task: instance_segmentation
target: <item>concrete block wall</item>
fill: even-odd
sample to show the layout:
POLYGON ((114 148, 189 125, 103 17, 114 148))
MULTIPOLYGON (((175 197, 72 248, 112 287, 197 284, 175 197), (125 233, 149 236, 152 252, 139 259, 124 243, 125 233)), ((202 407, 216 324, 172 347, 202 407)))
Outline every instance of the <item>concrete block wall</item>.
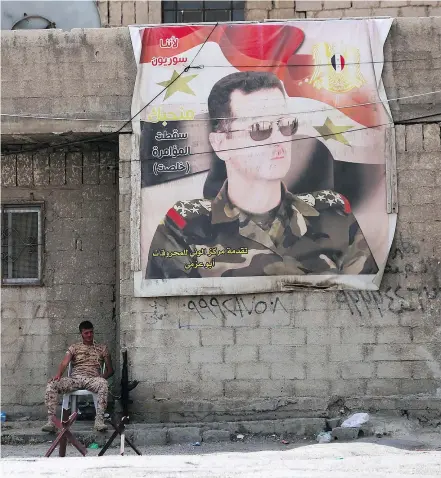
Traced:
MULTIPOLYGON (((128 350, 132 377, 142 382, 133 393, 135 416, 150 421, 206 421, 246 419, 267 419, 330 414, 338 402, 340 408, 389 411, 403 409, 420 418, 433 417, 441 408, 441 230, 438 203, 441 165, 440 122, 396 126, 396 140, 400 210, 396 235, 380 291, 300 292, 254 295, 165 298, 133 298, 133 280, 128 265, 130 251, 127 246, 130 233, 130 190, 120 190, 120 234, 121 268, 126 267, 120 286, 120 342, 128 350), (431 401, 411 400, 420 394, 430 397, 431 401)), ((124 162, 130 158, 131 139, 126 135, 121 138, 120 160, 124 162)), ((120 184, 130 180, 131 170, 126 167, 120 169, 120 184)))
POLYGON ((115 291, 116 269, 115 253, 116 233, 116 175, 117 153, 107 148, 90 151, 59 151, 55 153, 17 154, 2 157, 2 202, 8 204, 18 201, 44 201, 43 225, 44 245, 42 286, 2 286, 1 331, 2 368, 1 372, 2 394, 2 409, 11 417, 22 415, 44 417, 44 391, 47 380, 54 375, 68 345, 80 341, 78 326, 82 320, 92 320, 96 329, 96 341, 108 343, 114 357, 116 350, 115 336, 116 331, 115 291))
POLYGON ((441 1, 421 1, 403 0, 381 1, 364 1, 360 0, 344 1, 335 0, 325 1, 316 0, 304 1, 274 1, 259 0, 257 1, 246 1, 246 20, 280 19, 303 18, 331 18, 388 16, 395 17, 418 17, 441 16, 441 1))
MULTIPOLYGON (((400 209, 397 235, 381 292, 362 292, 269 294, 253 296, 134 299, 131 260, 131 134, 122 135, 120 141, 118 262, 120 285, 117 291, 117 343, 128 347, 131 377, 142 381, 132 394, 137 417, 152 421, 176 421, 221 419, 317 416, 346 407, 396 410, 437 409, 440 365, 440 300, 438 280, 439 237, 438 202, 440 94, 414 97, 390 103, 396 126, 400 209), (421 115, 432 115, 405 127, 401 121, 421 115), (419 392, 428 393, 427 401, 412 398, 419 392)), ((10 115, 2 118, 2 143, 40 133, 94 133, 116 130, 124 118, 130 117, 130 103, 136 72, 129 35, 126 27, 90 30, 2 32, 2 113, 10 115), (64 120, 37 119, 32 116, 64 116, 64 120)), ((441 44, 440 18, 400 18, 394 21, 385 48, 384 84, 389 98, 432 92, 441 84, 441 65, 438 58, 441 44)), ((49 314, 44 317, 49 336, 58 332, 48 329, 49 324, 61 323, 65 309, 57 310, 53 300, 39 294, 35 300, 29 292, 25 303, 50 302, 49 314)), ((24 393, 30 381, 26 368, 42 361, 51 351, 43 353, 36 362, 30 354, 14 372, 25 374, 8 393, 24 393)), ((35 397, 45 389, 41 379, 32 397, 20 397, 15 407, 27 406, 34 410, 35 397)), ((62 204, 72 192, 64 184, 62 193, 49 184, 43 192, 53 200, 60 194, 62 204)), ((19 292, 4 290, 2 307, 22 301, 19 292)), ((20 186, 20 196, 28 197, 31 190, 40 190, 38 172, 33 175, 34 186, 20 186)), ((3 196, 18 187, 3 185, 3 196)), ((60 273, 72 269, 57 261, 60 273)), ((75 269, 80 287, 82 278, 81 269, 75 269)), ((27 309, 19 312, 25 319, 30 313, 27 309)), ((13 170, 2 178, 15 178, 13 170)), ((16 322, 13 310, 9 324, 16 322)))
MULTIPOLYGON (((245 4, 245 19, 251 21, 269 19, 322 18, 388 16, 395 17, 418 17, 441 16, 441 1, 417 0, 366 1, 360 0, 345 1, 333 0, 328 1, 318 0, 303 1, 285 0, 248 0, 245 4)), ((161 0, 140 1, 126 0, 99 0, 97 3, 103 27, 126 26, 132 24, 155 23, 161 23, 161 0)))

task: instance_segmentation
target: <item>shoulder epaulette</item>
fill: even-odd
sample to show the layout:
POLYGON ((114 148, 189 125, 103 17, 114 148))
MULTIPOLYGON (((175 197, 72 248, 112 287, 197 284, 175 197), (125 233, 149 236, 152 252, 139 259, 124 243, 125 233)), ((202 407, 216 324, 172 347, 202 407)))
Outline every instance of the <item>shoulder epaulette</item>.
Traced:
POLYGON ((318 210, 321 210, 329 208, 337 208, 343 210, 347 214, 351 213, 351 207, 348 199, 344 196, 334 191, 330 190, 323 190, 305 194, 297 195, 297 197, 306 203, 318 210))
POLYGON ((196 199, 192 200, 187 200, 179 201, 171 208, 169 210, 166 215, 168 219, 181 229, 185 227, 189 221, 201 216, 206 216, 210 214, 211 210, 211 201, 204 199, 196 199))

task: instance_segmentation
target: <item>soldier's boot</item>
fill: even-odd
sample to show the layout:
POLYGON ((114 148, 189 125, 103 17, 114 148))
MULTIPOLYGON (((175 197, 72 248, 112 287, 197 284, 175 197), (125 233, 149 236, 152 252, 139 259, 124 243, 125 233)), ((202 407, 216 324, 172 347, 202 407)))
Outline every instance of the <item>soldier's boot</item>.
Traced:
POLYGON ((95 418, 95 422, 94 426, 95 430, 102 432, 107 430, 108 428, 106 424, 104 422, 104 413, 99 413, 98 411, 95 418))
POLYGON ((49 415, 47 423, 41 428, 42 431, 51 433, 55 433, 57 429, 53 422, 52 421, 50 416, 49 415))

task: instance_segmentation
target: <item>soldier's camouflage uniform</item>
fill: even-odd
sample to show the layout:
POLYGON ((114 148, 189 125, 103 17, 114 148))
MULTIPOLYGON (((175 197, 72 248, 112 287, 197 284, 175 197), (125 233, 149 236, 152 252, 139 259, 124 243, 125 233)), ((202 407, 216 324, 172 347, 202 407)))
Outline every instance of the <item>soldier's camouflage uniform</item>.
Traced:
POLYGON ((163 222, 158 226, 150 248, 146 275, 147 279, 258 276, 321 274, 374 274, 379 271, 363 234, 350 208, 349 202, 344 196, 329 190, 320 191, 309 194, 293 195, 282 185, 282 201, 278 207, 264 215, 252 215, 237 208, 228 199, 226 182, 216 198, 212 201, 204 199, 177 202, 168 212, 163 222), (190 258, 198 249, 200 253, 190 258))
POLYGON ((48 382, 45 397, 45 403, 48 409, 48 417, 55 416, 58 399, 58 394, 65 394, 76 390, 85 389, 97 394, 97 403, 96 418, 102 421, 107 404, 108 390, 108 384, 106 379, 100 377, 103 362, 109 354, 107 346, 100 344, 96 344, 89 346, 82 343, 78 343, 70 346, 67 352, 71 355, 72 371, 70 377, 63 377, 58 381, 52 380, 48 382))

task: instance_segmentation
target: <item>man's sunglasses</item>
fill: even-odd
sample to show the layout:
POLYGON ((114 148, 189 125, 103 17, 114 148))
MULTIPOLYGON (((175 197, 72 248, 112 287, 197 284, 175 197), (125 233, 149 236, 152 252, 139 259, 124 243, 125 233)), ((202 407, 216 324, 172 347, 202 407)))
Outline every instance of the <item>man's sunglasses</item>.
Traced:
POLYGON ((272 135, 274 122, 277 126, 281 134, 286 137, 294 135, 298 129, 298 120, 295 118, 283 118, 276 121, 260 121, 253 124, 249 126, 247 130, 250 136, 253 141, 263 141, 267 139, 272 135))

